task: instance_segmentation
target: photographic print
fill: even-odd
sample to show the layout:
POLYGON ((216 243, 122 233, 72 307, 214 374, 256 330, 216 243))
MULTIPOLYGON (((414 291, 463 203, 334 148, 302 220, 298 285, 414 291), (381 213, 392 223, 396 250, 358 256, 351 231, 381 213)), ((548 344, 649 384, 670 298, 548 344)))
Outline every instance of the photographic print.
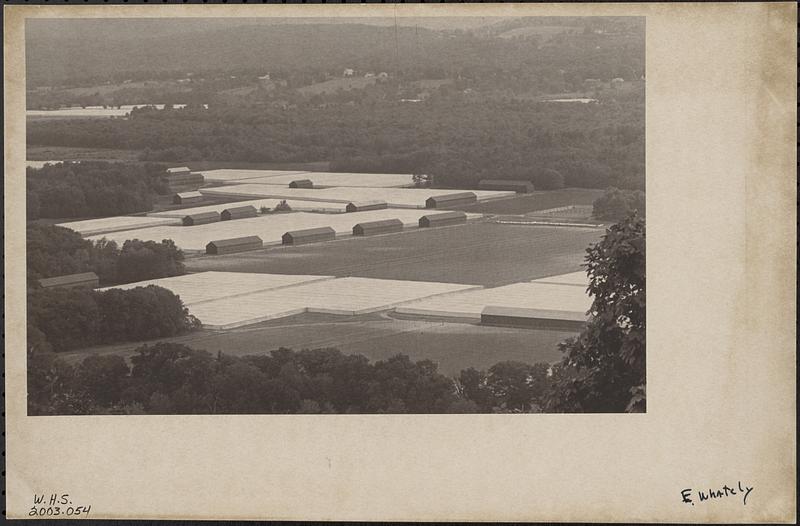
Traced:
POLYGON ((645 411, 645 25, 643 17, 338 18, 334 19, 35 19, 26 24, 28 372, 29 415, 80 414, 635 412, 645 411))
POLYGON ((645 21, 643 17, 379 18, 33 19, 26 24, 28 409, 31 415, 130 414, 251 414, 638 412, 645 411, 645 21))
POLYGON ((201 519, 348 521, 791 523, 796 521, 796 244, 796 4, 775 2, 690 4, 228 5, 4 6, 5 510, 10 518, 201 519))

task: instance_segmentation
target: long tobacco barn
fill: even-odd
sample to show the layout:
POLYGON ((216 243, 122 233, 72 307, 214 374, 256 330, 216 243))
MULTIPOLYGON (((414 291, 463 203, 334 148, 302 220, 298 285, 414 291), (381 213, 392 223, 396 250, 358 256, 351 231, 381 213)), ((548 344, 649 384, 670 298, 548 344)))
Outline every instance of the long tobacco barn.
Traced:
POLYGON ((398 219, 387 219, 368 222, 364 222, 354 225, 351 233, 355 236, 364 236, 388 233, 399 232, 403 230, 403 223, 398 219))
POLYGON ((514 191, 518 193, 529 193, 534 191, 534 186, 530 181, 520 180, 511 180, 489 179, 479 181, 479 190, 500 191, 514 191))
POLYGON ((335 239, 335 232, 333 228, 329 227, 321 227, 317 228, 314 228, 287 232, 282 235, 282 243, 285 245, 296 245, 331 240, 335 239))
POLYGON ((426 208, 445 208, 449 206, 460 206, 470 204, 477 202, 477 196, 472 192, 461 192, 457 193, 432 196, 427 199, 425 203, 426 208))
POLYGON ((254 206, 249 205, 247 206, 242 206, 229 208, 222 211, 220 215, 220 221, 226 221, 236 219, 256 217, 258 212, 254 206))
POLYGON ((220 221, 220 214, 217 212, 203 212, 201 213, 191 214, 183 217, 182 222, 184 226, 194 226, 198 225, 211 223, 220 221))
POLYGON ((463 212, 453 211, 451 212, 445 212, 425 215, 419 218, 419 227, 423 228, 443 226, 466 223, 467 219, 467 215, 463 212))
POLYGON ((263 247, 263 242, 261 238, 257 236, 247 236, 243 237, 219 240, 215 240, 208 243, 206 247, 206 253, 212 255, 220 255, 259 249, 263 247))

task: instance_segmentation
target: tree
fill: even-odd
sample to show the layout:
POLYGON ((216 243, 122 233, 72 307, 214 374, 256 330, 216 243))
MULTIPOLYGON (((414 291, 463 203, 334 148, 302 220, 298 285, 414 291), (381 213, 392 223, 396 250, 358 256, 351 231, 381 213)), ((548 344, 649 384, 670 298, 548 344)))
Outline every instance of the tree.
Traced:
POLYGON ((554 368, 553 385, 546 397, 545 409, 550 412, 642 412, 646 409, 645 394, 646 376, 645 357, 645 221, 634 212, 621 222, 610 227, 600 242, 587 249, 587 271, 590 281, 589 292, 594 298, 590 312, 592 317, 586 328, 575 338, 571 338, 558 346, 565 355, 558 367, 554 368))
POLYGON ((117 262, 117 283, 126 283, 175 276, 184 274, 185 270, 183 263, 184 256, 182 251, 176 246, 172 240, 163 240, 160 244, 153 241, 142 241, 138 239, 125 241, 119 255, 117 262))
POLYGON ((82 361, 75 371, 75 379, 76 387, 82 390, 96 403, 107 407, 118 401, 125 386, 125 382, 130 372, 129 368, 122 356, 112 355, 90 355, 82 361))
POLYGON ((641 217, 645 217, 645 193, 639 190, 622 190, 614 187, 610 187, 597 199, 593 202, 593 214, 597 219, 612 220, 618 220, 624 218, 634 211, 638 213, 641 217))
POLYGON ((552 190, 564 188, 564 177, 557 171, 551 168, 547 168, 536 174, 533 179, 533 182, 536 189, 545 190, 552 190))

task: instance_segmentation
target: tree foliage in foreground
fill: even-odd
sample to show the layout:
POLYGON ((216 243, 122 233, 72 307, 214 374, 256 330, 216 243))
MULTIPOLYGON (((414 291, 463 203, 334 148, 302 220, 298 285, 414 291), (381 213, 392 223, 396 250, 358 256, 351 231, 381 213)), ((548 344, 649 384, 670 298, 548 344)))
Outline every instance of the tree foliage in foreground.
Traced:
POLYGON ((590 281, 589 290, 594 299, 591 309, 592 319, 580 335, 559 345, 564 357, 553 373, 553 386, 544 408, 549 412, 645 412, 646 361, 645 356, 646 331, 645 256, 645 220, 634 213, 621 222, 610 227, 601 242, 588 249, 587 264, 590 281))
POLYGON ((425 360, 414 362, 403 354, 372 363, 362 355, 346 355, 333 348, 297 351, 281 348, 266 354, 237 357, 197 350, 176 343, 159 343, 138 348, 128 364, 122 357, 91 355, 75 366, 65 363, 52 353, 41 352, 29 354, 29 414, 149 413, 154 414, 283 413, 464 413, 487 412, 539 412, 540 397, 549 387, 546 364, 529 365, 515 362, 500 362, 487 371, 465 370, 456 380, 440 374, 435 363, 425 360))

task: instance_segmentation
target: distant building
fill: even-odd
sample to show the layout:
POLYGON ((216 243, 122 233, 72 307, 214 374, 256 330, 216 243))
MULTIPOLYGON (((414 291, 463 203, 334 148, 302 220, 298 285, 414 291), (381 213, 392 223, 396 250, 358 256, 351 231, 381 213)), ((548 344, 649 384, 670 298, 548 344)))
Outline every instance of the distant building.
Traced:
POLYGON ((615 78, 611 80, 611 87, 615 89, 620 89, 623 87, 624 83, 624 79, 622 78, 615 78))
POLYGON ((366 78, 375 78, 376 75, 373 73, 367 73, 363 76, 366 78))
POLYGON ((354 76, 354 70, 350 68, 346 68, 343 72, 343 77, 350 77, 354 76))
POLYGON ((261 238, 257 236, 247 236, 243 237, 212 241, 206 245, 206 253, 210 255, 220 255, 259 249, 263 247, 263 242, 261 238))
POLYGON ((199 213, 187 215, 182 218, 182 222, 183 226, 194 226, 198 225, 211 223, 220 221, 220 214, 217 212, 202 212, 204 213, 199 213))
POLYGON ((583 329, 587 322, 587 316, 582 313, 574 313, 566 311, 551 311, 539 309, 497 306, 486 306, 481 313, 481 325, 508 327, 533 328, 554 330, 573 331, 577 332, 583 329))
POLYGON ((355 224, 352 230, 352 234, 355 236, 364 236, 388 233, 399 232, 403 230, 403 223, 398 219, 389 219, 385 220, 380 220, 355 224))
POLYGON ((314 187, 313 182, 308 179, 300 179, 298 180, 294 180, 289 183, 289 188, 307 188, 309 189, 314 187))
POLYGON ((356 212, 372 210, 384 209, 388 208, 388 204, 384 201, 366 201, 362 202, 348 202, 345 208, 346 212, 356 212))
POLYGON ((168 168, 167 170, 166 181, 171 190, 185 189, 185 187, 200 187, 204 182, 204 176, 199 173, 192 173, 188 167, 179 167, 175 168, 168 168))
POLYGON ((603 82, 599 79, 595 79, 591 78, 593 79, 585 79, 584 82, 584 86, 588 89, 597 89, 601 87, 603 82))
POLYGON ((182 192, 178 193, 173 196, 173 204, 187 204, 201 202, 203 201, 203 195, 198 191, 194 191, 190 192, 182 192))
POLYGON ((518 193, 529 193, 534 190, 534 186, 530 181, 518 180, 509 180, 488 179, 479 181, 479 189, 483 190, 500 191, 514 191, 518 193))
POLYGON ((335 239, 335 231, 330 227, 321 227, 287 232, 282 236, 282 243, 285 245, 296 245, 310 243, 333 240, 335 239))
POLYGON ((87 272, 40 279, 39 283, 42 288, 68 288, 83 287, 94 288, 99 286, 99 277, 93 272, 87 272))
POLYGON ((259 214, 254 206, 248 206, 233 207, 223 210, 220 214, 220 220, 223 221, 246 218, 255 217, 259 214))
POLYGON ((461 192, 457 193, 433 196, 428 198, 425 203, 425 208, 444 208, 448 206, 460 206, 477 202, 477 196, 472 192, 461 192))
POLYGON ((389 74, 386 72, 381 72, 378 74, 378 78, 381 79, 387 79, 389 78, 389 74))
POLYGON ((445 212, 434 214, 430 214, 420 217, 419 222, 419 228, 425 228, 443 226, 466 223, 467 217, 465 212, 451 211, 453 212, 445 212))

